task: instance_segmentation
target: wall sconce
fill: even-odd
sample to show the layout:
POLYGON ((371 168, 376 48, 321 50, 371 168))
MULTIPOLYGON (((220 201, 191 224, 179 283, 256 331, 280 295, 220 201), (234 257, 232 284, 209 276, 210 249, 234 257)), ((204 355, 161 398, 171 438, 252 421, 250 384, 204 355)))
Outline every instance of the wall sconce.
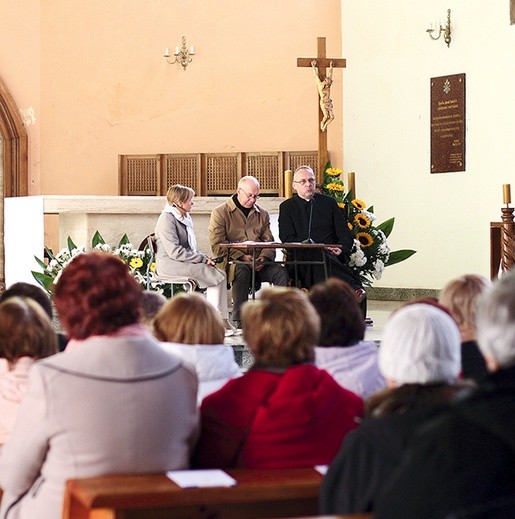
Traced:
POLYGON ((186 39, 184 35, 182 38, 182 47, 176 46, 173 61, 170 59, 171 57, 169 50, 169 48, 165 48, 164 52, 164 56, 169 64, 179 63, 185 71, 188 65, 188 64, 192 62, 192 58, 195 54, 195 49, 193 45, 188 49, 186 45, 186 39))
POLYGON ((432 40, 438 40, 443 32, 444 36, 444 40, 449 48, 451 41, 451 30, 450 17, 451 11, 449 8, 447 11, 447 23, 445 27, 439 26, 439 30, 430 28, 426 30, 432 40), (438 34, 435 38, 432 33, 437 30, 438 30, 438 34))

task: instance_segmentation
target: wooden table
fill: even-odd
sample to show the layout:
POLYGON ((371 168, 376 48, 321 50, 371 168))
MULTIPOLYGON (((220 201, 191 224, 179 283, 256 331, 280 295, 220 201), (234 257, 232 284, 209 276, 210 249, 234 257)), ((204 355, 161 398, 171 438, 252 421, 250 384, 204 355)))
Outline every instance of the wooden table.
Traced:
MULTIPOLYGON (((252 256, 252 283, 251 287, 252 299, 255 299, 255 269, 257 257, 257 251, 264 249, 284 249, 293 253, 293 259, 289 260, 285 259, 280 261, 268 261, 263 264, 275 263, 286 264, 291 264, 294 266, 295 278, 295 287, 298 283, 298 265, 323 265, 325 278, 328 278, 327 257, 324 251, 327 248, 342 248, 341 244, 308 243, 294 242, 287 243, 273 242, 261 242, 248 241, 244 242, 222 243, 218 246, 227 249, 227 255, 230 249, 234 249, 244 251, 252 256), (297 252, 300 250, 308 250, 310 249, 321 250, 321 260, 297 260, 297 252)), ((237 260, 232 263, 243 264, 247 262, 237 260)))

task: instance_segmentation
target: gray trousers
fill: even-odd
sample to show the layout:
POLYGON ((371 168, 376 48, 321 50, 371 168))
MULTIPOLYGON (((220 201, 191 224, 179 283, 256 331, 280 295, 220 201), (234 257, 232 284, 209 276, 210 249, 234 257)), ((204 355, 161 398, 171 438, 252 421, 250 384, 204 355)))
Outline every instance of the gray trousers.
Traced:
MULTIPOLYGON (((241 307, 248 299, 252 281, 252 270, 250 266, 241 264, 235 265, 235 273, 232 285, 232 296, 233 302, 232 319, 235 321, 241 321, 241 307)), ((276 264, 265 265, 259 272, 256 272, 256 280, 273 284, 279 286, 287 286, 289 282, 289 276, 286 270, 282 265, 276 264)))

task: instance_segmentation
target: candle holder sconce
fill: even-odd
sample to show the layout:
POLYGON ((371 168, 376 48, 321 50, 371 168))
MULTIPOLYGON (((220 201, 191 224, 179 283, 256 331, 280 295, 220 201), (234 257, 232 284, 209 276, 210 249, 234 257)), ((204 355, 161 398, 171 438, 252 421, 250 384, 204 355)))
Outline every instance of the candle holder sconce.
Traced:
POLYGON ((194 46, 187 47, 185 35, 182 38, 182 47, 176 46, 173 61, 171 60, 171 56, 168 48, 165 48, 164 55, 165 59, 169 64, 173 64, 178 63, 182 66, 184 71, 185 71, 189 63, 191 63, 194 55, 195 55, 195 50, 194 46))
POLYGON ((438 29, 428 28, 426 31, 429 35, 432 40, 438 40, 443 32, 444 40, 449 48, 451 41, 451 26, 450 17, 451 11, 449 8, 447 11, 447 22, 444 28, 441 24, 440 24, 438 29), (438 31, 436 38, 432 33, 438 31))

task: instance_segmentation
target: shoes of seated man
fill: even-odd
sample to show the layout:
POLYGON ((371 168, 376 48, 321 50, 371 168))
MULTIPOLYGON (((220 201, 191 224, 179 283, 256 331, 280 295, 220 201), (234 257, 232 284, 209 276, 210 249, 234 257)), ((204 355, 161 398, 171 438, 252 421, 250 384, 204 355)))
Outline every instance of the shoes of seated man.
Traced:
POLYGON ((366 291, 362 288, 358 288, 354 290, 356 291, 355 292, 358 303, 360 303, 365 299, 367 295, 366 291))
POLYGON ((241 330, 239 330, 233 325, 229 319, 224 319, 225 337, 230 337, 232 336, 241 334, 241 330))

